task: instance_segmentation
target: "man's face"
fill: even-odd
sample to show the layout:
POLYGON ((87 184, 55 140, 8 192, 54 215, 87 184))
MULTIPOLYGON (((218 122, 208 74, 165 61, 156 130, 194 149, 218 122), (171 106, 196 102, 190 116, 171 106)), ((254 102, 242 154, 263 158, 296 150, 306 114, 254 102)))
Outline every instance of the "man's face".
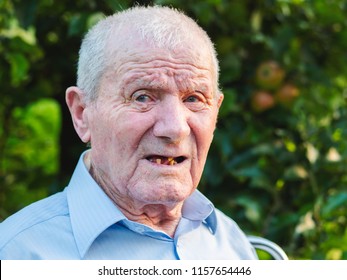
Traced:
POLYGON ((137 43, 137 45, 127 49, 127 54, 118 59, 113 68, 108 70, 102 78, 97 100, 87 107, 88 124, 90 133, 92 170, 103 184, 120 198, 139 205, 158 204, 173 205, 186 199, 195 189, 200 179, 212 139, 222 95, 216 96, 210 59, 207 52, 199 51, 195 53, 185 48, 171 52, 167 50, 151 48, 137 43))

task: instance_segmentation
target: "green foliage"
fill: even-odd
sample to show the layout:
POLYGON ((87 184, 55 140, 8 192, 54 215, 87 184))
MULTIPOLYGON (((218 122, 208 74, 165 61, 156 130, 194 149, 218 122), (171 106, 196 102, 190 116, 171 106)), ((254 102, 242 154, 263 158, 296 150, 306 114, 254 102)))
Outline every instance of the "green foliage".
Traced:
MULTIPOLYGON (((237 221, 247 233, 264 236, 280 244, 293 259, 347 259, 347 189, 347 111, 346 107, 347 87, 347 3, 341 0, 212 0, 204 1, 158 0, 154 1, 136 1, 141 4, 165 4, 181 9, 198 21, 213 39, 219 56, 221 71, 220 84, 225 96, 215 136, 200 188, 220 209, 237 221), (272 60, 279 64, 285 75, 279 86, 264 86, 256 80, 258 65, 272 60), (266 109, 254 106, 254 96, 260 91, 267 91, 272 102, 266 109), (283 102, 279 94, 280 88, 289 83, 297 90, 294 100, 283 102)), ((0 108, 0 217, 4 218, 26 204, 63 187, 61 178, 69 177, 72 173, 64 169, 63 159, 78 154, 77 144, 65 127, 72 125, 63 104, 65 88, 75 83, 75 67, 80 39, 87 29, 103 16, 133 5, 135 1, 100 1, 2 0, 0 5, 0 81, 2 90, 0 108)))
POLYGON ((43 98, 24 107, 15 107, 12 112, 11 121, 11 127, 6 140, 1 162, 1 190, 0 194, 1 215, 5 215, 25 206, 34 200, 42 198, 49 194, 49 186, 58 172, 59 164, 58 160, 59 156, 59 149, 58 140, 60 129, 60 121, 61 117, 59 104, 55 100, 43 98))

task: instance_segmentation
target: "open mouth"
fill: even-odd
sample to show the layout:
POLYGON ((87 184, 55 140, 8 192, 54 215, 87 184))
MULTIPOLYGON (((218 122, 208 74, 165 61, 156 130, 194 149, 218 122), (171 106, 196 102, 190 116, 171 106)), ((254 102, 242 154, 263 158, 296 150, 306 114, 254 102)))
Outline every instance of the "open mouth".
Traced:
POLYGON ((154 163, 164 165, 175 165, 181 163, 186 159, 184 156, 174 157, 169 157, 153 155, 152 156, 148 156, 146 159, 151 162, 154 163))

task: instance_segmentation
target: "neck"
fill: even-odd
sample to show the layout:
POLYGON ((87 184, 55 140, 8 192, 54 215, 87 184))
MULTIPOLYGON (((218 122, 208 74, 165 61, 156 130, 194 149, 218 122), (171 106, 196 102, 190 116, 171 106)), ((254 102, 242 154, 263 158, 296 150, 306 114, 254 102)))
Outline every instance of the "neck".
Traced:
POLYGON ((130 198, 120 194, 117 189, 109 186, 111 186, 103 176, 98 176, 98 173, 93 166, 89 153, 87 153, 84 159, 85 164, 91 175, 98 184, 113 202, 128 219, 148 226, 156 230, 162 231, 172 237, 173 237, 181 217, 181 213, 183 202, 173 203, 168 205, 160 204, 149 204, 134 201, 130 198))
POLYGON ((127 204, 126 208, 122 207, 122 203, 117 203, 117 205, 123 213, 129 220, 137 222, 148 226, 156 230, 162 231, 169 235, 169 236, 174 237, 176 229, 181 217, 181 212, 182 204, 176 205, 174 208, 170 208, 164 205, 154 204, 156 205, 146 205, 141 208, 137 209, 129 208, 127 204))

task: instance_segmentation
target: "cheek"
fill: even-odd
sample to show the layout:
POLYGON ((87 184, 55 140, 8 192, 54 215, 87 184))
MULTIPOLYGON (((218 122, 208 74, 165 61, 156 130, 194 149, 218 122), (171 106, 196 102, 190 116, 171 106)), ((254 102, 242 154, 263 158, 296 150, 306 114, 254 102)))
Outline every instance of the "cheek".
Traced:
POLYGON ((101 116, 98 121, 93 123, 93 127, 91 141, 92 150, 94 151, 94 158, 98 160, 98 164, 104 167, 103 170, 108 169, 107 173, 118 174, 120 173, 124 175, 130 173, 134 170, 140 144, 144 134, 150 125, 147 119, 143 116, 137 116, 124 112, 120 112, 117 115, 101 116))
POLYGON ((198 149, 198 152, 202 154, 203 155, 207 155, 209 149, 212 141, 213 139, 214 131, 216 127, 216 119, 214 116, 210 116, 203 119, 199 119, 195 127, 195 131, 197 131, 193 134, 195 135, 198 149))
POLYGON ((197 154, 192 163, 192 174, 194 185, 197 185, 200 180, 205 164, 207 157, 208 152, 210 148, 213 139, 213 135, 215 128, 215 118, 210 116, 206 117, 206 121, 200 118, 198 122, 193 126, 193 130, 196 143, 196 152, 197 154))
POLYGON ((93 122, 91 132, 91 145, 93 149, 97 149, 101 152, 103 152, 107 146, 108 149, 112 140, 112 128, 108 123, 108 122, 101 118, 98 118, 93 122))

